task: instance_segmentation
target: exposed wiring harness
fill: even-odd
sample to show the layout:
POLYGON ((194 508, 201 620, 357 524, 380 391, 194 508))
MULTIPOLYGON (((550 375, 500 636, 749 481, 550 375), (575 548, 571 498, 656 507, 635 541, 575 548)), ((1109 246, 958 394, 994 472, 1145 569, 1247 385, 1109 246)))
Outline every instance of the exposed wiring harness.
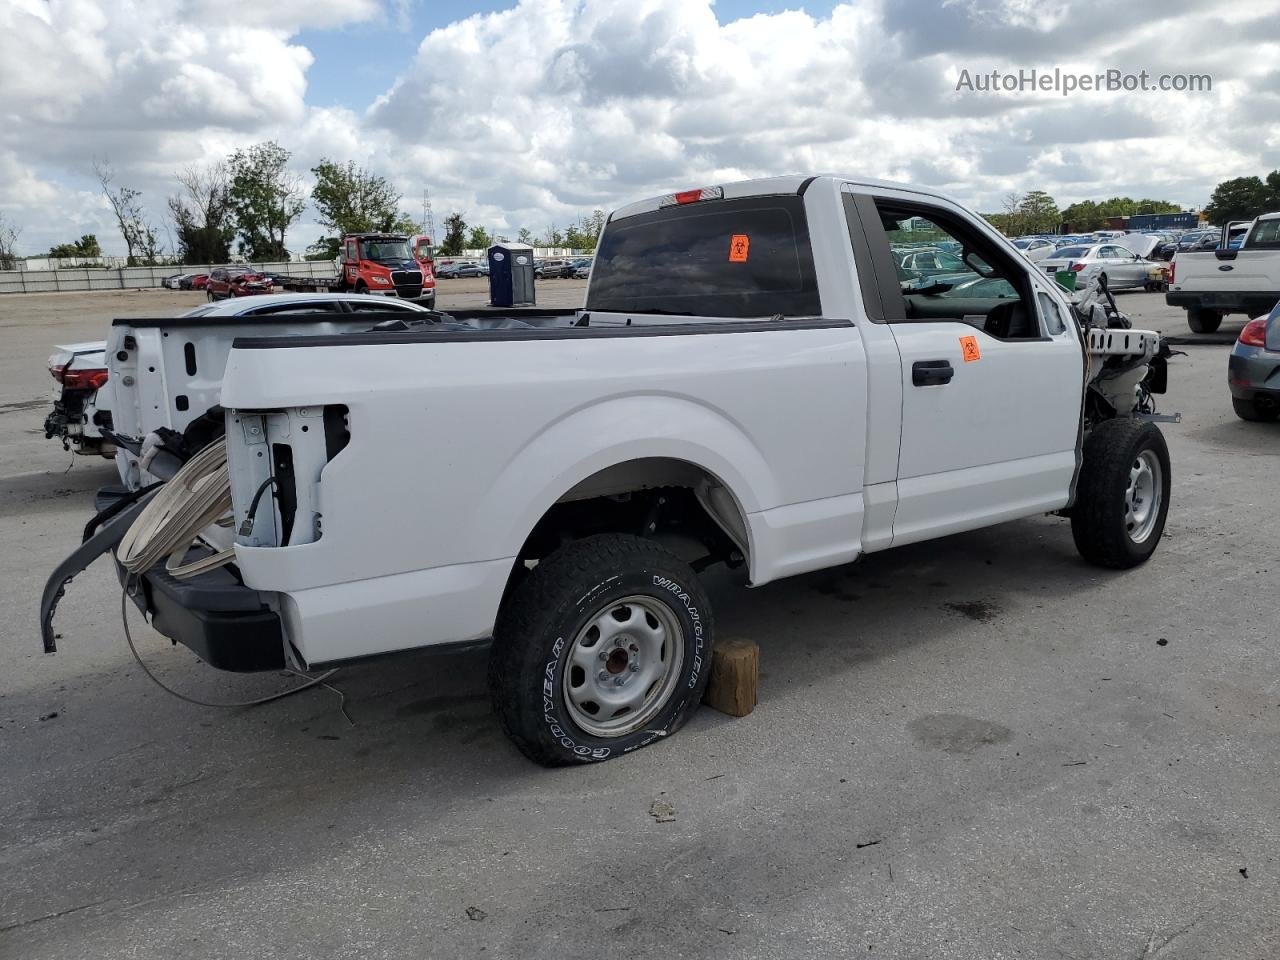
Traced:
POLYGON ((231 508, 231 495, 225 438, 210 444, 190 459, 148 502, 122 539, 117 550, 117 558, 130 574, 141 574, 166 557, 166 571, 177 579, 185 579, 226 564, 234 558, 234 550, 229 548, 190 563, 183 562, 192 543, 200 532, 225 516, 231 508))
MULTIPOLYGON (((287 671, 305 679, 304 683, 272 695, 243 701, 211 701, 189 696, 167 686, 149 668, 138 653, 128 621, 127 606, 131 590, 136 591, 139 577, 166 557, 165 570, 176 579, 186 579, 222 566, 234 559, 233 547, 189 563, 183 562, 194 540, 206 527, 223 522, 232 506, 226 443, 223 437, 200 450, 153 496, 127 530, 117 549, 117 557, 128 573, 121 595, 121 617, 126 640, 132 655, 149 678, 167 692, 183 701, 202 706, 234 708, 266 704, 321 684, 339 696, 342 715, 351 723, 344 706, 345 696, 325 681, 337 672, 334 668, 314 678, 293 669, 287 671)), ((244 524, 251 529, 260 501, 275 479, 270 477, 257 488, 244 524)))

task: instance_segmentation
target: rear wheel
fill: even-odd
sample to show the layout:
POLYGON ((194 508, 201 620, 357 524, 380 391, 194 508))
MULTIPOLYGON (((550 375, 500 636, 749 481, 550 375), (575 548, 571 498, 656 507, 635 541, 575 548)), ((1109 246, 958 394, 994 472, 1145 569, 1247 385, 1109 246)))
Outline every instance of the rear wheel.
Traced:
POLYGON ((1187 319, 1189 328, 1194 332, 1201 333, 1212 333, 1218 331, 1224 316, 1219 312, 1198 307, 1193 307, 1187 309, 1187 319))
POLYGON ((495 710, 507 734, 526 757, 548 766, 600 761, 632 751, 674 733, 696 709, 708 679, 712 638, 711 607, 693 571, 677 557, 649 540, 612 533, 572 542, 540 562, 510 594, 499 616, 490 655, 489 684, 495 710))
POLYGON ((1118 569, 1133 567, 1148 559, 1161 539, 1168 511, 1171 472, 1167 445, 1159 429, 1150 422, 1116 418, 1097 424, 1085 442, 1081 470, 1071 517, 1072 534, 1079 553, 1092 564, 1118 569))
POLYGON ((1246 421, 1263 422, 1272 422, 1280 418, 1280 406, 1274 406, 1266 408, 1260 408, 1258 404, 1252 400, 1233 397, 1232 402, 1234 410, 1237 416, 1246 421))

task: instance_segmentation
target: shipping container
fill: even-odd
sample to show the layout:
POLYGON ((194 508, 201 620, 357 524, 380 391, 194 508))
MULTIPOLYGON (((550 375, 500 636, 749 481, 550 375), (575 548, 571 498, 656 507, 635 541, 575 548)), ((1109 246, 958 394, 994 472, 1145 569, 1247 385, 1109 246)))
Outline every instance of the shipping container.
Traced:
POLYGON ((1151 230, 1167 230, 1194 229, 1198 224, 1198 214, 1194 212, 1181 212, 1178 213, 1134 215, 1129 218, 1128 229, 1140 231, 1151 230))

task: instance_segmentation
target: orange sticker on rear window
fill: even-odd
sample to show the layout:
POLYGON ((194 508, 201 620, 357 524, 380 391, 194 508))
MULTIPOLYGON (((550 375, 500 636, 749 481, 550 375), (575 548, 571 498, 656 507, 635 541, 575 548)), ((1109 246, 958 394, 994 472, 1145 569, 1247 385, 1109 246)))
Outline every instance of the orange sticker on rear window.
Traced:
POLYGON ((740 263, 747 262, 749 251, 749 239, 748 235, 735 234, 731 238, 730 250, 728 258, 730 262, 740 263))
POLYGON ((958 339, 961 346, 963 359, 966 363, 981 360, 981 355, 979 345, 975 336, 965 336, 958 339))

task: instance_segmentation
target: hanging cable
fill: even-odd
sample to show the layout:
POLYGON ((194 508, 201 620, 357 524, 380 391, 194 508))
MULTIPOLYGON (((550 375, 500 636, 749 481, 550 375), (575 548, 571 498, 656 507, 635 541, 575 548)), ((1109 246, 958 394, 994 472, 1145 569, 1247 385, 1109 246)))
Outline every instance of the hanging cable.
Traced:
MULTIPOLYGON (((337 668, 331 669, 316 677, 306 678, 306 682, 284 691, 251 700, 222 702, 204 700, 184 694, 168 686, 156 676, 140 657, 131 634, 127 613, 130 580, 127 580, 122 590, 121 610, 122 622, 127 643, 133 656, 146 675, 162 689, 181 700, 195 705, 225 708, 235 708, 255 706, 279 700, 322 684, 340 696, 340 710, 349 723, 353 723, 345 711, 345 695, 325 682, 337 672, 337 668)), ((297 676, 307 676, 297 671, 289 670, 297 676)))

